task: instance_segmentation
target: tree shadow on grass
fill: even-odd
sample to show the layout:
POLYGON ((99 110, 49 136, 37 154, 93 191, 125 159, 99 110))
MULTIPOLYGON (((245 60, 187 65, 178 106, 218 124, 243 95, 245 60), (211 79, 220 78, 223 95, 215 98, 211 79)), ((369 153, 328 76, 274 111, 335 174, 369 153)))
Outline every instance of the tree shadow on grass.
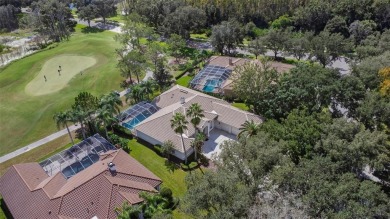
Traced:
POLYGON ((99 33, 105 31, 103 30, 98 28, 92 27, 85 27, 81 29, 81 32, 86 34, 89 33, 99 33))
POLYGON ((167 160, 166 159, 164 164, 168 171, 171 171, 169 172, 174 173, 175 170, 179 169, 179 166, 174 162, 167 160))

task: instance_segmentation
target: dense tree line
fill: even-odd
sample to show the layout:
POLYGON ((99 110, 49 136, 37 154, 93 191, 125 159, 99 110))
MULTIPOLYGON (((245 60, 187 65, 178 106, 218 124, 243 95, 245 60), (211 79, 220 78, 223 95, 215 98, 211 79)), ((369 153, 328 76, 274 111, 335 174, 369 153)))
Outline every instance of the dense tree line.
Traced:
POLYGON ((7 5, 5 6, 0 6, 0 31, 4 30, 9 31, 13 30, 18 28, 19 24, 18 25, 17 13, 20 11, 12 5, 7 5))
POLYGON ((389 197, 382 189, 383 184, 374 182, 366 177, 367 169, 384 170, 388 167, 390 147, 385 133, 366 129, 361 123, 350 121, 346 119, 332 119, 328 112, 310 114, 306 111, 294 110, 286 119, 281 122, 270 120, 256 127, 257 131, 252 136, 246 135, 237 142, 226 142, 220 155, 216 161, 217 171, 208 171, 203 174, 189 174, 187 178, 188 190, 182 206, 186 212, 198 216, 206 216, 210 218, 283 218, 287 217, 306 218, 360 218, 367 217, 386 218, 390 216, 389 197))
POLYGON ((58 42, 65 39, 68 39, 76 24, 76 22, 71 20, 72 17, 71 12, 67 4, 61 1, 57 0, 38 0, 40 1, 33 2, 31 6, 32 10, 32 13, 25 17, 28 26, 31 27, 37 31, 41 37, 45 39, 45 41, 52 40, 58 42))
POLYGON ((284 0, 280 1, 272 0, 251 0, 243 1, 225 0, 221 1, 213 0, 206 0, 202 1, 194 0, 187 1, 181 0, 171 0, 167 1, 157 0, 132 0, 127 2, 126 11, 132 12, 134 11, 145 17, 148 21, 156 27, 160 26, 169 21, 165 19, 172 13, 180 13, 175 10, 180 10, 184 6, 194 7, 200 9, 205 16, 206 24, 208 27, 234 18, 242 23, 254 22, 258 26, 266 27, 271 23, 281 17, 287 17, 294 28, 298 30, 309 30, 317 33, 323 30, 329 24, 344 24, 348 27, 357 21, 367 22, 374 24, 374 29, 381 31, 390 27, 390 15, 389 17, 390 4, 388 0, 343 0, 339 1, 331 0, 324 1, 314 0, 308 0, 292 1, 284 0))
POLYGON ((104 25, 106 22, 106 18, 112 16, 116 14, 116 7, 117 1, 113 0, 78 0, 74 3, 76 3, 77 12, 80 19, 83 20, 87 21, 90 26, 90 21, 94 19, 95 18, 101 17, 103 20, 104 25))

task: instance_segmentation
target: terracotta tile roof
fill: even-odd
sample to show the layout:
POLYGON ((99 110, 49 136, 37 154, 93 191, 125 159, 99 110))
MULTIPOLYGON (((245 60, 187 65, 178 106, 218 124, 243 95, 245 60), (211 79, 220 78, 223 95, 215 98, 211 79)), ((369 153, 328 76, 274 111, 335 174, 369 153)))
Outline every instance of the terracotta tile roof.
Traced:
POLYGON ((143 200, 144 199, 140 198, 138 194, 131 193, 125 192, 120 192, 118 193, 124 197, 122 198, 125 198, 129 203, 134 205, 135 204, 141 203, 143 200))
POLYGON ((17 164, 13 166, 19 175, 23 180, 29 188, 31 190, 32 190, 37 186, 38 186, 41 181, 42 181, 49 177, 46 173, 38 163, 24 163, 22 164, 17 164))
POLYGON ((116 151, 112 151, 100 157, 100 160, 67 180, 64 177, 61 172, 49 177, 37 163, 20 164, 10 167, 4 175, 0 178, 0 192, 9 209, 14 217, 26 219, 33 218, 59 218, 63 219, 78 218, 91 218, 95 216, 99 218, 117 218, 113 208, 120 206, 124 200, 131 200, 135 203, 139 203, 140 199, 137 198, 139 191, 156 192, 155 187, 161 184, 161 180, 128 154, 122 150, 116 151), (113 162, 116 167, 116 174, 111 174, 107 167, 107 162, 113 162))
MULTIPOLYGON (((260 117, 251 113, 235 108, 225 101, 205 94, 194 90, 177 85, 162 94, 154 101, 161 109, 136 126, 134 129, 137 136, 141 135, 141 133, 145 134, 157 141, 162 143, 170 139, 175 145, 175 149, 181 152, 184 152, 182 146, 181 137, 172 130, 170 121, 175 112, 180 112, 186 116, 186 111, 191 104, 198 103, 204 111, 205 117, 201 123, 200 126, 204 124, 206 120, 216 120, 232 126, 238 129, 246 120, 252 120, 258 123, 260 123, 264 120, 260 117), (185 103, 181 104, 180 97, 185 97, 185 103)), ((195 131, 191 123, 189 118, 187 118, 188 123, 187 128, 184 134, 185 150, 191 150, 191 141, 193 141, 195 131)))
POLYGON ((155 188, 150 185, 146 183, 138 182, 121 178, 105 175, 105 177, 109 180, 111 184, 116 185, 122 186, 144 191, 154 192, 158 192, 155 188))

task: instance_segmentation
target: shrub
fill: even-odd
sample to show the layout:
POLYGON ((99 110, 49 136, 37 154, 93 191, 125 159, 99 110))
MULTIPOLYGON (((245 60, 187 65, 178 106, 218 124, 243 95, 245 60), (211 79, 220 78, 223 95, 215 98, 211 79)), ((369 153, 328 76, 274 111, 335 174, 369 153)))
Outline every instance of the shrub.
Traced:
POLYGON ((111 143, 121 148, 126 152, 128 153, 130 152, 130 148, 128 144, 129 142, 129 140, 125 138, 123 138, 117 135, 113 134, 110 133, 109 136, 111 143))
POLYGON ((167 199, 168 200, 172 200, 173 198, 171 189, 166 187, 163 187, 162 189, 161 187, 160 194, 162 197, 167 199))

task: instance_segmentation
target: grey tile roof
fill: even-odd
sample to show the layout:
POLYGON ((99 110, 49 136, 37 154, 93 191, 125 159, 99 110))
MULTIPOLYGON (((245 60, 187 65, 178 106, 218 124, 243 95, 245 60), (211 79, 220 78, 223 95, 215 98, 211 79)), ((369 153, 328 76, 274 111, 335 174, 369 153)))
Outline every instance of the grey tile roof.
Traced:
MULTIPOLYGON (((260 124, 263 120, 260 116, 241 110, 230 105, 228 102, 179 85, 175 85, 170 89, 159 96, 154 101, 161 109, 135 127, 135 133, 141 132, 149 136, 162 143, 168 140, 170 140, 175 143, 175 149, 181 152, 183 152, 180 135, 177 134, 172 130, 170 121, 175 112, 180 112, 186 116, 186 110, 192 103, 198 103, 204 111, 205 116, 204 120, 209 120, 216 119, 219 121, 232 126, 238 128, 247 120, 252 120, 260 124), (181 105, 181 97, 185 97, 185 103, 181 105)), ((190 118, 187 118, 188 124, 188 129, 184 134, 185 149, 187 150, 191 149, 190 144, 193 139, 195 131, 190 122, 190 118)), ((202 121, 201 124, 202 125, 206 121, 202 121)))

